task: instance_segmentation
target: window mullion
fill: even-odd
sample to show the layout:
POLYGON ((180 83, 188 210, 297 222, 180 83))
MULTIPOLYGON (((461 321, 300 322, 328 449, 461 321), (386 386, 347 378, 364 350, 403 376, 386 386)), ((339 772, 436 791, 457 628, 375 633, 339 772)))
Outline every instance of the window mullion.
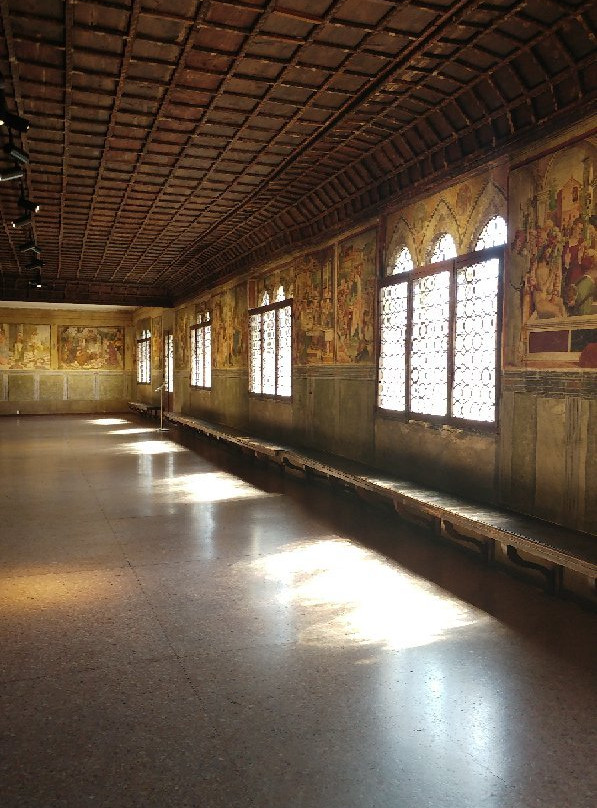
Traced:
POLYGON ((450 271, 449 300, 449 323, 448 340, 447 361, 448 365, 447 370, 447 413, 448 419, 452 417, 453 382, 454 376, 454 358, 456 327, 456 261, 453 261, 450 271))
POLYGON ((412 338, 413 299, 413 284, 412 280, 408 280, 407 305, 407 317, 405 341, 405 411, 407 415, 411 410, 411 360, 412 338))

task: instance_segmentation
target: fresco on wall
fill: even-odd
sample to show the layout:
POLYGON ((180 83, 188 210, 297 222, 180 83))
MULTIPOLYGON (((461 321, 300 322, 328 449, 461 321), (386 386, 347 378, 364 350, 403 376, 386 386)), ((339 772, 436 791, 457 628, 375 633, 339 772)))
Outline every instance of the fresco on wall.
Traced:
POLYGON ((175 366, 177 370, 184 370, 190 368, 190 328, 194 321, 192 313, 188 307, 176 309, 175 316, 174 341, 175 359, 175 366))
POLYGON ((376 283, 376 253, 377 249, 376 230, 371 230, 340 243, 338 249, 337 298, 337 318, 336 322, 337 340, 337 359, 338 363, 371 362, 374 356, 373 345, 374 329, 373 322, 374 298, 376 283))
POLYGON ((151 357, 152 367, 157 370, 161 370, 163 361, 162 328, 162 317, 157 317, 151 319, 151 357))
POLYGON ((58 326, 58 355, 59 367, 63 369, 85 369, 122 370, 124 366, 124 329, 120 327, 92 327, 58 326))
POLYGON ((246 366, 247 360, 247 293, 246 284, 241 284, 232 288, 228 288, 216 296, 213 301, 212 325, 213 333, 213 365, 217 368, 238 368, 246 366))
POLYGON ((487 221, 495 215, 506 216, 506 200, 507 174, 505 165, 498 165, 488 171, 469 177, 466 181, 455 184, 388 215, 386 249, 386 273, 391 275, 394 261, 402 247, 406 246, 410 251, 414 266, 422 266, 428 262, 429 249, 436 235, 447 232, 454 238, 459 255, 473 250, 479 233, 487 221))
POLYGON ((534 362, 597 367, 597 213, 597 203, 595 190, 597 159, 597 138, 588 138, 536 160, 512 171, 510 183, 511 285, 518 295, 510 302, 520 307, 520 336, 517 359, 526 364, 534 362))
POLYGON ((333 276, 334 248, 331 247, 301 256, 295 264, 294 302, 294 326, 296 330, 295 349, 295 361, 300 365, 333 363, 334 359, 334 327, 333 276))
POLYGON ((50 325, 10 324, 0 324, 0 369, 14 370, 35 368, 44 369, 50 369, 50 325))

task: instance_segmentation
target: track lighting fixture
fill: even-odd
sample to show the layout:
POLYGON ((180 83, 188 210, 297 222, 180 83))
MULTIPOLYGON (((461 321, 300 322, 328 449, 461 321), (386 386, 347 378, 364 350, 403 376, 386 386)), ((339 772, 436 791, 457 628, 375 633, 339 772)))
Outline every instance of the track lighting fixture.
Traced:
POLYGON ((12 129, 21 132, 27 132, 31 123, 26 119, 9 111, 2 105, 0 108, 0 125, 5 125, 12 129))
POLYGON ((18 203, 19 207, 26 211, 34 212, 38 212, 40 208, 39 204, 32 202, 24 196, 24 192, 22 190, 18 203))
POLYGON ((14 145, 14 144, 11 140, 3 147, 6 154, 13 159, 19 163, 23 164, 27 164, 29 161, 29 156, 26 152, 14 145))
POLYGON ((29 280, 29 286, 40 289, 42 286, 41 272, 39 268, 34 277, 29 280))
POLYGON ((31 223, 32 216, 30 212, 28 212, 17 218, 12 221, 12 228, 19 228, 27 225, 31 223))
POLYGON ((22 168, 16 166, 13 168, 7 169, 0 171, 0 181, 8 181, 22 178, 24 174, 22 168))
POLYGON ((19 247, 19 252, 25 253, 30 251, 34 253, 34 254, 38 256, 42 253, 40 249, 34 240, 30 240, 24 244, 19 247))

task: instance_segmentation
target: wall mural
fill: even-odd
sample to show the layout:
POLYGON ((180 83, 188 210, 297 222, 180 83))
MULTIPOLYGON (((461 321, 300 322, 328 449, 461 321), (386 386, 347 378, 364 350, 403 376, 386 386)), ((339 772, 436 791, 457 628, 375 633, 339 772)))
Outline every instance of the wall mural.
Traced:
POLYGON ((466 181, 453 185, 408 206, 388 216, 386 251, 386 273, 391 274, 396 256, 405 245, 409 250, 415 267, 428 263, 428 250, 435 236, 448 231, 454 238, 459 255, 473 251, 479 233, 486 222, 495 215, 506 216, 506 201, 507 171, 505 165, 499 165, 489 171, 470 177, 466 181))
POLYGON ((151 319, 151 357, 152 367, 157 370, 161 370, 163 362, 162 327, 162 316, 151 319))
POLYGON ((246 284, 240 284, 232 288, 228 288, 214 297, 213 303, 212 324, 213 332, 212 336, 213 366, 219 368, 240 368, 246 366, 247 362, 247 289, 246 284))
POLYGON ((0 368, 9 370, 28 369, 34 368, 43 369, 50 369, 50 325, 10 324, 0 324, 0 368))
POLYGON ((120 327, 92 327, 58 326, 58 360, 60 369, 87 369, 120 370, 124 369, 124 329, 120 327))
POLYGON ((338 247, 336 326, 337 336, 337 359, 338 363, 365 362, 373 361, 374 351, 373 347, 374 331, 373 317, 376 282, 376 274, 377 230, 372 230, 341 242, 338 247))
POLYGON ((520 310, 520 335, 517 360, 525 364, 546 364, 597 368, 597 203, 596 194, 597 138, 587 138, 512 171, 510 185, 511 284, 517 291, 520 310))
POLYGON ((299 365, 334 363, 334 308, 333 285, 334 247, 329 248, 306 254, 298 259, 295 266, 294 302, 295 360, 299 365))
POLYGON ((175 316, 174 341, 175 351, 175 366, 177 370, 184 370, 190 368, 190 327, 194 322, 192 313, 189 307, 176 309, 175 316))

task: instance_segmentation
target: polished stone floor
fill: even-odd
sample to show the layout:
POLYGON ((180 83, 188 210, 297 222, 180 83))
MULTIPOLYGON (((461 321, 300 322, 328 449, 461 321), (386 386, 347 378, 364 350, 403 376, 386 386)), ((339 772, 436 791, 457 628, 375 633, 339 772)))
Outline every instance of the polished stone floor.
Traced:
POLYGON ((304 483, 203 440, 155 430, 150 422, 126 417, 0 417, 0 804, 3 808, 98 807, 295 808, 588 808, 597 805, 596 752, 596 616, 571 603, 556 600, 402 524, 389 512, 370 508, 349 495, 304 483))

